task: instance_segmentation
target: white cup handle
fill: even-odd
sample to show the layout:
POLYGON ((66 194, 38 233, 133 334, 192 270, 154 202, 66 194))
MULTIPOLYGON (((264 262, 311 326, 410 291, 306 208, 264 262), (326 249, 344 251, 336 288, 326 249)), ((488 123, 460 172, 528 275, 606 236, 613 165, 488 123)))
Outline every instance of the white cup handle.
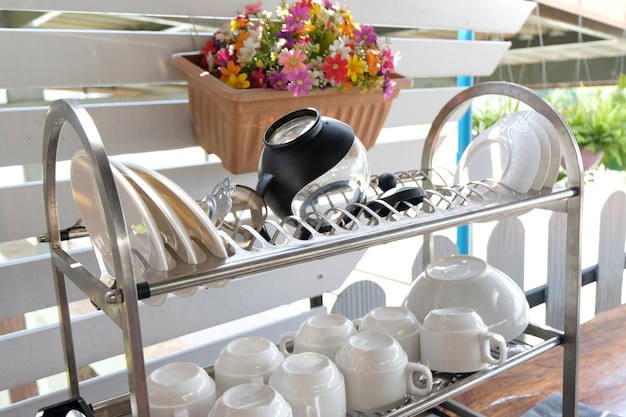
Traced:
POLYGON ((433 384, 433 379, 431 370, 427 367, 421 363, 409 362, 406 368, 406 378, 407 390, 409 394, 421 396, 425 396, 430 394, 432 390, 433 384), (424 388, 420 388, 415 385, 413 377, 415 373, 419 373, 423 375, 426 379, 426 384, 424 388))
POLYGON ((482 362, 491 364, 496 365, 501 365, 506 361, 507 357, 507 345, 505 339, 500 334, 489 332, 485 332, 480 334, 481 346, 481 358, 482 362), (499 352, 499 358, 495 358, 491 353, 491 342, 493 342, 497 345, 499 352))
POLYGON ((292 352, 288 351, 286 346, 289 341, 296 343, 295 342, 296 332, 294 331, 288 331, 281 334, 279 341, 279 349, 285 356, 289 356, 292 352))
POLYGON ((319 401, 319 399, 316 395, 315 397, 305 399, 306 415, 306 417, 322 417, 321 414, 321 409, 319 401))
POLYGON ((172 417, 189 417, 188 411, 185 409, 181 409, 173 412, 172 417))

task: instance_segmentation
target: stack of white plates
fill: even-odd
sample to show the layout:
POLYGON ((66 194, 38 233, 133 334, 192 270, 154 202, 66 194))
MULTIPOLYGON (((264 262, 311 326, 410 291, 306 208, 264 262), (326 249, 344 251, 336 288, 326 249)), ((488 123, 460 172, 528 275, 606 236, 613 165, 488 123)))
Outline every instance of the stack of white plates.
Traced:
MULTIPOLYGON (((224 258, 228 257, 225 245, 216 228, 207 215, 189 195, 170 179, 154 171, 129 163, 122 163, 111 160, 111 167, 125 220, 131 249, 133 253, 133 272, 136 282, 143 282, 150 271, 168 271, 176 267, 176 261, 166 248, 170 247, 182 261, 191 264, 198 264, 206 260, 206 254, 194 240, 202 242, 216 258, 224 258)), ((101 281, 111 288, 115 280, 111 242, 107 229, 102 204, 96 186, 93 169, 85 152, 81 151, 74 155, 71 164, 71 186, 74 199, 92 241, 101 272, 101 281)), ((166 294, 148 298, 145 303, 159 305, 165 300, 166 294)), ((183 296, 194 294, 196 287, 175 292, 183 296)))
POLYGON ((502 118, 475 138, 467 147, 459 160, 455 176, 455 184, 465 184, 474 181, 494 180, 522 194, 552 187, 557 179, 561 156, 557 131, 546 117, 534 111, 518 111, 502 118))

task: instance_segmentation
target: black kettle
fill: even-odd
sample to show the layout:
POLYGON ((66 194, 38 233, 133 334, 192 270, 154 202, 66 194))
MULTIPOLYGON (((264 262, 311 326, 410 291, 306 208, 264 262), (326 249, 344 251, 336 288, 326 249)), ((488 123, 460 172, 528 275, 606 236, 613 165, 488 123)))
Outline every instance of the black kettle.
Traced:
POLYGON ((352 203, 365 202, 365 195, 369 181, 370 170, 367 152, 350 126, 338 120, 323 116, 316 109, 306 108, 289 113, 274 122, 266 131, 263 138, 264 148, 259 161, 257 191, 276 215, 283 218, 293 214, 303 218, 309 213, 314 212, 325 213, 333 207, 344 207, 352 203))

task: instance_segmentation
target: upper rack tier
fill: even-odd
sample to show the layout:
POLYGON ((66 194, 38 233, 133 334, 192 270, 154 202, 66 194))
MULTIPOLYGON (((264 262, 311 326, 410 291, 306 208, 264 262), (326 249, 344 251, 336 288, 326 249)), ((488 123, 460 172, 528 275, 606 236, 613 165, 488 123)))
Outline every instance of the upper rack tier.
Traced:
MULTIPOLYGON (((129 246, 122 212, 105 149, 92 119, 79 104, 71 100, 58 100, 49 109, 44 136, 44 188, 47 198, 47 215, 53 261, 68 276, 81 275, 79 285, 99 307, 106 311, 106 304, 113 304, 119 301, 117 290, 105 286, 60 247, 60 235, 55 204, 55 158, 61 127, 68 121, 76 131, 90 160, 112 242, 116 277, 130 277, 122 280, 125 295, 139 299, 261 272, 316 259, 362 249, 372 246, 473 222, 520 214, 535 207, 546 207, 561 201, 563 206, 556 208, 563 211, 568 199, 579 194, 582 175, 579 150, 569 128, 557 112, 534 92, 516 84, 497 82, 481 84, 464 90, 446 104, 433 123, 425 144, 421 170, 395 173, 398 183, 404 186, 420 186, 427 192, 424 201, 416 206, 405 203, 401 211, 382 202, 389 214, 382 216, 362 203, 310 215, 305 219, 290 215, 280 221, 269 219, 257 230, 243 226, 248 245, 237 244, 233 237, 221 232, 230 257, 219 260, 198 242, 208 256, 204 263, 191 265, 179 259, 176 267, 166 272, 147 269, 144 282, 134 285, 131 264, 132 253, 129 246), (558 133, 563 157, 567 165, 568 187, 556 185, 551 188, 520 194, 500 183, 487 181, 464 184, 451 184, 449 171, 430 168, 435 145, 443 126, 453 112, 475 97, 488 94, 503 95, 518 99, 548 118, 558 133)), ((372 176, 367 201, 379 198, 378 177, 372 176)))

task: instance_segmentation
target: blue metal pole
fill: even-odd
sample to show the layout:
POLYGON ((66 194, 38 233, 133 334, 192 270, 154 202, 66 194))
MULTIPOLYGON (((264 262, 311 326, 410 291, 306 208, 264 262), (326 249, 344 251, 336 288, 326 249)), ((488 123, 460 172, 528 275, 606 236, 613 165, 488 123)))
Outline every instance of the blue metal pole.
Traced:
MULTIPOLYGON (((456 160, 457 164, 463 152, 470 142, 472 137, 472 121, 471 106, 458 122, 458 150, 456 160)), ((469 254, 470 238, 470 225, 465 225, 457 228, 457 246, 460 254, 469 254)), ((467 87, 473 84, 473 76, 457 76, 457 86, 462 87, 467 87)), ((472 41, 474 37, 472 31, 466 30, 459 30, 457 36, 458 40, 472 41)))

